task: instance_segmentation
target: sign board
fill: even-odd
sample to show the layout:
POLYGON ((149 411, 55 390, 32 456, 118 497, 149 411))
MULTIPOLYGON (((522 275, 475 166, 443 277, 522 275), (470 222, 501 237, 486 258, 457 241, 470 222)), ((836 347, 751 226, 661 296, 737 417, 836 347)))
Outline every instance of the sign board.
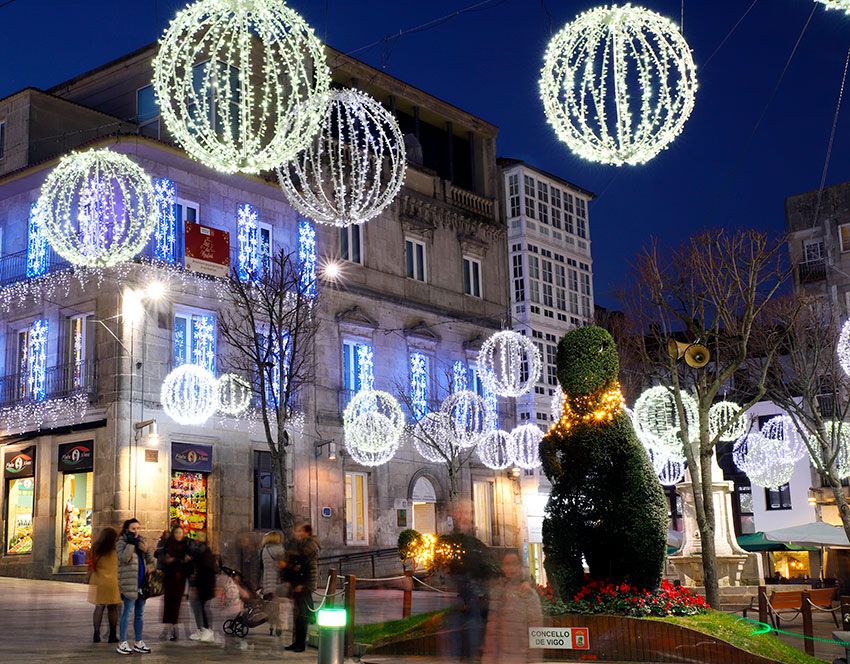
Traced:
POLYGON ((321 516, 324 518, 331 518, 333 514, 333 509, 329 506, 323 506, 321 509, 321 516))
POLYGON ((29 447, 22 450, 14 451, 6 451, 4 458, 4 478, 8 479, 12 479, 34 477, 35 447, 29 447))
POLYGON ((529 632, 529 648, 544 649, 575 650, 589 650, 589 628, 585 627, 530 627, 529 632))
POLYGON ((188 222, 185 225, 185 267, 190 270, 218 277, 227 277, 230 271, 230 245, 228 232, 194 223, 188 222))
POLYGON ((407 528, 407 509, 396 509, 397 519, 397 527, 402 528, 407 528))
POLYGON ((93 471, 93 463, 94 455, 93 453, 94 441, 84 441, 62 444, 58 446, 58 470, 61 472, 72 473, 93 471))
POLYGON ((172 470, 208 473, 212 471, 212 447, 207 445, 176 443, 172 443, 172 470))

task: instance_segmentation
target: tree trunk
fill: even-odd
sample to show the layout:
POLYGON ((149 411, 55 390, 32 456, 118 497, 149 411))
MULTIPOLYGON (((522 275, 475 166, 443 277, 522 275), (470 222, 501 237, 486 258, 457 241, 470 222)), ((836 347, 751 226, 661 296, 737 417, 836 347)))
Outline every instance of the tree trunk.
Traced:
POLYGON ((706 599, 711 607, 718 609, 720 605, 719 583, 718 579, 715 540, 715 515, 713 499, 713 490, 712 465, 713 449, 700 449, 700 488, 702 499, 703 516, 700 520, 698 513, 698 524, 700 532, 704 579, 706 599))
POLYGON ((279 425, 278 430, 278 442, 275 449, 271 448, 275 482, 277 491, 277 506, 282 530, 286 539, 291 538, 294 525, 294 521, 290 506, 287 475, 288 434, 283 426, 279 425))

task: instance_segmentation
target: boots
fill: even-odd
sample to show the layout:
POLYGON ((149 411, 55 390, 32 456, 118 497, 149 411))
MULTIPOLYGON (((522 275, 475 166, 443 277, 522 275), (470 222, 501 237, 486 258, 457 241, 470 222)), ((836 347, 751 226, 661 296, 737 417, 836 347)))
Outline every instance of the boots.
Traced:
POLYGON ((101 641, 100 630, 99 629, 95 630, 94 629, 93 638, 93 643, 100 643, 101 641))
POLYGON ((110 624, 108 640, 108 643, 118 643, 118 639, 117 632, 116 628, 110 624))

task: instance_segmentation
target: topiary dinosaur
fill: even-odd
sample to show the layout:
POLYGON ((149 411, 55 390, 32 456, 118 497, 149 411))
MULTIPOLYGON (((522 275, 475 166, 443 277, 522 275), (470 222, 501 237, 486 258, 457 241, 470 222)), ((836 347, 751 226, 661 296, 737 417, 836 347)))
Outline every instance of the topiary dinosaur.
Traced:
POLYGON ((615 342, 608 332, 598 327, 583 327, 568 332, 559 342, 557 357, 558 378, 565 395, 563 416, 546 435, 540 446, 543 468, 552 485, 543 526, 543 545, 547 575, 562 597, 571 597, 584 583, 582 557, 587 561, 591 578, 653 589, 660 583, 665 556, 668 516, 667 501, 646 453, 636 435, 624 405, 618 382, 619 360, 615 342))

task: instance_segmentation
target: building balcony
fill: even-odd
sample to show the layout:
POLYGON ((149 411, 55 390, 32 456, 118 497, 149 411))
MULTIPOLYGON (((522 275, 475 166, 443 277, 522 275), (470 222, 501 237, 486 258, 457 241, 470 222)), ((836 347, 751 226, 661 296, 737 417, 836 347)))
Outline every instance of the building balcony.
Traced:
POLYGON ((27 251, 22 251, 0 257, 0 287, 9 285, 33 278, 70 268, 70 264, 48 247, 45 260, 46 268, 41 274, 28 273, 27 251))
POLYGON ((447 200, 454 205, 479 216, 492 219, 494 212, 494 200, 479 195, 446 181, 447 200))
POLYGON ((804 261, 799 263, 797 267, 799 283, 804 284, 825 280, 826 276, 826 265, 824 259, 816 259, 818 260, 804 261))
POLYGON ((94 361, 85 361, 78 363, 61 365, 47 368, 45 372, 43 394, 39 400, 30 382, 28 374, 13 374, 0 377, 0 408, 7 408, 22 404, 67 397, 77 394, 94 394, 96 387, 96 373, 94 361))

